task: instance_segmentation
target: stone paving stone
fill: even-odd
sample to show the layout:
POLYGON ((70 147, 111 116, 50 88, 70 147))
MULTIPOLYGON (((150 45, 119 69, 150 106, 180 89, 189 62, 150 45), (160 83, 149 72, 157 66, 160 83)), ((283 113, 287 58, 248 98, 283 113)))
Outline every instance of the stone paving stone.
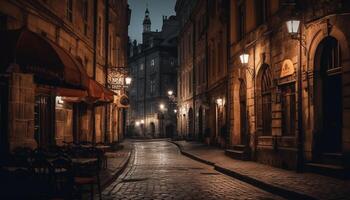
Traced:
POLYGON ((209 147, 200 143, 183 141, 175 141, 182 149, 184 151, 202 159, 215 163, 215 165, 258 180, 263 182, 269 184, 283 188, 313 197, 316 199, 350 199, 350 180, 343 180, 311 173, 297 173, 293 171, 281 169, 270 166, 249 161, 236 160, 226 156, 224 150, 213 147, 209 147))
POLYGON ((264 191, 245 183, 222 174, 215 171, 211 167, 188 158, 180 154, 176 146, 166 141, 154 141, 152 142, 134 142, 135 149, 131 159, 127 168, 121 176, 114 182, 107 187, 103 192, 103 199, 196 199, 221 199, 283 199, 273 194, 264 191))

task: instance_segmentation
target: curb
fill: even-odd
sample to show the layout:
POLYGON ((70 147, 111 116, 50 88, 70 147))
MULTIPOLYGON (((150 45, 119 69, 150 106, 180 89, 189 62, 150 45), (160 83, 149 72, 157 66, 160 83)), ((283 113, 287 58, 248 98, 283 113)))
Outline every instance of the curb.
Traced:
POLYGON ((316 200, 317 198, 301 193, 273 185, 248 176, 223 167, 212 162, 199 157, 183 150, 181 146, 178 143, 171 141, 168 142, 175 144, 179 149, 181 153, 182 154, 192 159, 203 163, 209 165, 214 166, 214 170, 215 170, 224 174, 242 181, 252 185, 268 192, 278 195, 287 199, 300 200, 300 199, 311 200, 316 200))
POLYGON ((106 188, 120 176, 125 170, 130 160, 130 158, 133 152, 133 148, 128 154, 127 159, 124 160, 126 161, 123 161, 122 167, 113 174, 109 180, 108 180, 102 185, 101 186, 102 190, 104 190, 106 188))

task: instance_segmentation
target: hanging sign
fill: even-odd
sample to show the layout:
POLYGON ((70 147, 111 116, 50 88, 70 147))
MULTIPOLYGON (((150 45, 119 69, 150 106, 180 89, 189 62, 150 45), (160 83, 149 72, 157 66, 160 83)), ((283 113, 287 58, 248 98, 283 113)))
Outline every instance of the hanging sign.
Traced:
POLYGON ((293 75, 295 71, 294 68, 293 62, 289 59, 285 59, 287 60, 284 60, 282 65, 280 77, 281 78, 288 76, 293 75))

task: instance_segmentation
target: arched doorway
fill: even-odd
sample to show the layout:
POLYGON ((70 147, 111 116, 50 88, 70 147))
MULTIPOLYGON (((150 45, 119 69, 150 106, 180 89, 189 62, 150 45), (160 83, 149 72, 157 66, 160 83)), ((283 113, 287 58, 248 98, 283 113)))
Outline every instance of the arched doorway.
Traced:
POLYGON ((262 130, 262 135, 266 136, 270 136, 272 133, 272 128, 271 123, 272 125, 272 80, 273 76, 271 68, 267 65, 265 63, 262 67, 261 83, 261 89, 260 87, 261 93, 261 110, 262 130))
POLYGON ((203 138, 203 110, 202 106, 199 107, 198 118, 199 118, 198 123, 198 138, 201 142, 203 138))
POLYGON ((194 131, 193 127, 194 123, 193 122, 194 118, 193 117, 193 110, 191 107, 188 112, 188 136, 189 138, 193 138, 193 129, 194 131))
POLYGON ((173 124, 167 124, 165 130, 166 128, 166 137, 169 138, 173 138, 174 137, 175 127, 173 124))
POLYGON ((154 137, 155 137, 155 126, 154 122, 151 122, 150 124, 151 136, 154 137))
POLYGON ((239 95, 240 109, 240 134, 241 144, 246 145, 248 144, 248 137, 247 116, 247 101, 246 90, 246 86, 243 80, 240 83, 239 95))
POLYGON ((318 132, 316 137, 316 151, 321 154, 326 153, 337 153, 342 151, 342 108, 343 103, 342 100, 342 78, 341 59, 339 42, 334 37, 327 37, 322 40, 316 50, 315 59, 315 110, 316 124, 318 132))

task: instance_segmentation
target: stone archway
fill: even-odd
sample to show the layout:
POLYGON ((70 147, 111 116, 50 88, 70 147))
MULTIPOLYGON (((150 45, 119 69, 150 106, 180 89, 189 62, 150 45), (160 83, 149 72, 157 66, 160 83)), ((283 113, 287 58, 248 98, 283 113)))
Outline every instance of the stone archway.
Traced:
POLYGON ((193 137, 194 123, 193 109, 191 107, 188 112, 188 134, 187 134, 190 139, 194 138, 193 137))
POLYGON ((240 143, 244 145, 248 145, 249 144, 248 139, 248 129, 247 110, 247 91, 245 82, 242 79, 240 82, 239 96, 240 112, 240 143))
POLYGON ((314 63, 315 79, 314 77, 315 109, 315 119, 316 135, 314 136, 315 140, 315 152, 320 155, 327 153, 338 153, 342 152, 342 138, 343 116, 342 74, 341 55, 341 48, 339 42, 335 37, 327 36, 321 41, 316 49, 314 63))

